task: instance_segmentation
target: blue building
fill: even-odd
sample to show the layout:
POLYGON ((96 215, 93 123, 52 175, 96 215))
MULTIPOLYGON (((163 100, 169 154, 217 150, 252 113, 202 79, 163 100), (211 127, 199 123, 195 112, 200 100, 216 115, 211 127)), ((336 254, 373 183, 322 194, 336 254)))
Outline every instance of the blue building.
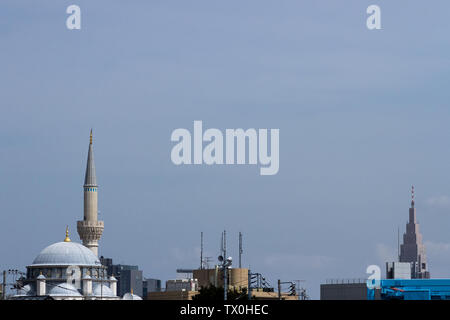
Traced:
MULTIPOLYGON (((388 279, 384 280, 380 280, 379 287, 381 291, 381 299, 386 300, 450 300, 450 279, 388 279)), ((368 300, 375 300, 375 288, 371 289, 368 289, 368 300)))

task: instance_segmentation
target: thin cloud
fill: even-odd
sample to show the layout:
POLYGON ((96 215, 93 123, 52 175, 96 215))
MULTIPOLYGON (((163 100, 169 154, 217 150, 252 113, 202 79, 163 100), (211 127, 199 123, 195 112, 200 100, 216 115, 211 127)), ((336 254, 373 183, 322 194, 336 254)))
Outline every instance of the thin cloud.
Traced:
POLYGON ((444 242, 438 242, 426 241, 425 245, 427 256, 427 260, 429 265, 431 276, 434 278, 447 278, 450 276, 450 272, 448 266, 450 263, 450 243, 444 242))
POLYGON ((441 256, 444 254, 449 257, 450 249, 450 243, 438 242, 426 241, 425 244, 426 249, 429 256, 433 255, 437 256, 441 256))
POLYGON ((397 261, 397 254, 395 249, 389 246, 382 243, 377 243, 375 249, 377 257, 382 263, 393 261, 397 261))
POLYGON ((450 197, 445 195, 441 195, 439 196, 433 196, 427 199, 426 202, 429 205, 435 207, 445 208, 449 208, 450 210, 450 197))
POLYGON ((269 267, 273 267, 281 265, 286 265, 293 269, 299 269, 299 270, 323 268, 328 267, 334 260, 334 258, 328 256, 316 255, 287 254, 276 254, 268 256, 264 259, 264 263, 269 267))

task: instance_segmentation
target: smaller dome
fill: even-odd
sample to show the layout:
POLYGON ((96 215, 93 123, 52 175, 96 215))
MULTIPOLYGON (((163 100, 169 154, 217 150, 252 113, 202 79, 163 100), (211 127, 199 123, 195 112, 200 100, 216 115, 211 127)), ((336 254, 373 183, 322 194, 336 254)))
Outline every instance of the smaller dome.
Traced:
POLYGON ((93 295, 99 297, 114 297, 114 296, 110 288, 104 284, 101 285, 99 284, 95 286, 93 290, 93 295))
POLYGON ((48 295, 52 296, 77 296, 77 297, 81 296, 81 295, 77 289, 72 285, 68 283, 64 282, 63 283, 55 284, 49 284, 47 285, 51 288, 48 295))
POLYGON ((31 286, 28 284, 18 289, 16 296, 20 296, 33 295, 33 292, 31 286))
POLYGON ((135 294, 131 293, 126 293, 123 297, 122 299, 125 300, 144 300, 141 297, 135 294))

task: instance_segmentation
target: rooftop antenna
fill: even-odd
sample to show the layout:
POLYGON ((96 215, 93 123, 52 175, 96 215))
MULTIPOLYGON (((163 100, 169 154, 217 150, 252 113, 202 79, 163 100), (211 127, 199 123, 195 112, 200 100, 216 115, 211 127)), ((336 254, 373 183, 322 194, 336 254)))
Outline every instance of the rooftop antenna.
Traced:
POLYGON ((242 241, 242 234, 243 233, 239 232, 239 268, 241 268, 241 257, 243 252, 242 241))
POLYGON ((400 227, 398 226, 397 242, 398 248, 398 260, 400 263, 400 227))
POLYGON ((209 269, 210 268, 210 264, 213 260, 212 257, 207 257, 209 256, 205 257, 204 262, 204 263, 206 267, 206 269, 209 269))
POLYGON ((223 256, 225 260, 227 256, 226 253, 226 232, 224 229, 223 236, 223 256))
POLYGON ((201 232, 201 247, 200 262, 200 269, 203 269, 203 232, 201 232))
POLYGON ((223 238, 223 231, 221 234, 221 239, 219 251, 219 255, 222 255, 223 257, 223 243, 224 245, 223 238))

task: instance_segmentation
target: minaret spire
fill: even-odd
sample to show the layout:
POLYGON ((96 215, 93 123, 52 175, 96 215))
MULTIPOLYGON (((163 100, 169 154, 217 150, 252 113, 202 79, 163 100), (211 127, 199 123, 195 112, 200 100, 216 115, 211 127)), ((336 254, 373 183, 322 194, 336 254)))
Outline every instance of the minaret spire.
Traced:
POLYGON ((66 228, 66 236, 64 240, 64 242, 71 242, 71 239, 69 237, 69 229, 67 225, 66 228))
POLYGON ((88 153, 87 164, 86 169, 84 186, 87 187, 97 187, 96 174, 94 159, 93 147, 92 140, 92 130, 91 128, 90 137, 90 141, 88 153))
POLYGON ((90 134, 90 139, 86 169, 85 175, 85 179, 83 187, 84 191, 84 219, 77 222, 77 230, 84 245, 92 250, 98 256, 98 241, 100 240, 104 227, 103 221, 98 221, 98 189, 94 159, 92 139, 93 141, 92 128, 90 134))

